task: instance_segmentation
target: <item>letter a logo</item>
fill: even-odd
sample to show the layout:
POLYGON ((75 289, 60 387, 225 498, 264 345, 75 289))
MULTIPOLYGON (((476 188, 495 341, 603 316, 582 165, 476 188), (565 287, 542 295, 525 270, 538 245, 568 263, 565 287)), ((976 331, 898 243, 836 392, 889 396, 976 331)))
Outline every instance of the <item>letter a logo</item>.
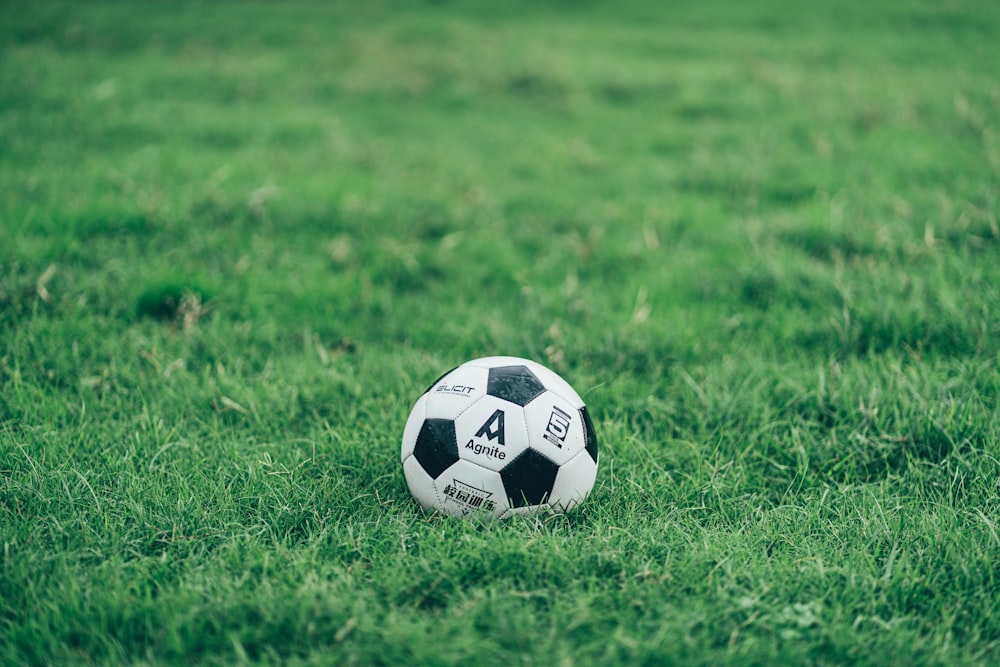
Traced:
POLYGON ((505 445, 504 430, 504 412, 498 408, 492 415, 479 429, 475 435, 479 437, 485 436, 488 440, 497 440, 499 445, 505 445))

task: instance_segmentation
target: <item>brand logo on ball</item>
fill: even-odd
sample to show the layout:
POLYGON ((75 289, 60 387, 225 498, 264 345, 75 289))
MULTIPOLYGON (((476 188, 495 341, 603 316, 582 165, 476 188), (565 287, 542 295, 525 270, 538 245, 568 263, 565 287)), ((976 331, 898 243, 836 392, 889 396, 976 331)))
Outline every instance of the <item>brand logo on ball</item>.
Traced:
POLYGON ((445 502, 454 502, 464 506, 464 511, 482 510, 490 513, 496 509, 496 502, 490 499, 492 492, 481 489, 453 478, 452 483, 445 486, 443 490, 445 497, 445 502))
POLYGON ((563 447, 572 421, 572 417, 557 406, 553 406, 553 409, 546 427, 546 431, 542 437, 559 448, 563 447))
POLYGON ((464 385, 450 385, 446 383, 438 386, 435 391, 439 394, 449 394, 463 396, 468 396, 475 391, 475 387, 464 385))
POLYGON ((478 437, 485 437, 489 440, 497 440, 499 445, 505 445, 504 428, 504 412, 498 408, 475 434, 478 437))
POLYGON ((505 445, 504 426, 504 412, 498 408, 483 425, 476 431, 475 436, 466 443, 465 448, 472 450, 475 454, 504 460, 507 454, 499 447, 505 445), (487 443, 476 442, 475 438, 485 438, 489 441, 497 440, 497 446, 491 446, 487 443))

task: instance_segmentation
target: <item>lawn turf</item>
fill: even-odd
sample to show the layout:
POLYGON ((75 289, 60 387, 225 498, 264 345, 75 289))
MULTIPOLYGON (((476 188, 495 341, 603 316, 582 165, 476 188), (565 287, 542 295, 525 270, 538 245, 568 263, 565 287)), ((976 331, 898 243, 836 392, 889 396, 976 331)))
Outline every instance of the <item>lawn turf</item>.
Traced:
POLYGON ((789 664, 956 665, 1000 662, 1000 203, 1000 9, 992 2, 821 3, 491 2, 7 2, 0 2, 0 658, 3 664, 715 665, 789 664), (479 524, 422 514, 407 492, 397 454, 409 407, 432 379, 463 360, 494 353, 532 357, 562 373, 586 399, 600 437, 601 465, 593 495, 572 515, 479 524))

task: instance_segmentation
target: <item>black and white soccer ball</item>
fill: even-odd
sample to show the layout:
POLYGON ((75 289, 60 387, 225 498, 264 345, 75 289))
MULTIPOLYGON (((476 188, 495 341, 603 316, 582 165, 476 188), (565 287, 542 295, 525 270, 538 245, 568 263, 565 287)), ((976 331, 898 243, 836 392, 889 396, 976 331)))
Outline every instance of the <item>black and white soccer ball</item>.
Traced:
POLYGON ((535 361, 513 357, 490 357, 471 360, 444 374, 416 401, 404 428, 401 453, 404 473, 410 492, 423 508, 457 516, 476 515, 504 517, 514 514, 531 514, 546 510, 567 511, 583 500, 594 486, 598 462, 598 444, 593 425, 582 398, 561 376, 535 361))

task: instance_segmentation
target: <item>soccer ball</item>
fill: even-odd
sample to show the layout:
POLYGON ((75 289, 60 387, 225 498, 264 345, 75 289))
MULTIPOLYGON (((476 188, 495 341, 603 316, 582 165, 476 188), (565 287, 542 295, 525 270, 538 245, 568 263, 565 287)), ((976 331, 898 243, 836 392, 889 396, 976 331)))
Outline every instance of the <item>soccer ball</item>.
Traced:
POLYGON ((588 411, 578 393, 556 373, 534 361, 513 357, 490 357, 471 360, 444 374, 417 400, 404 427, 401 455, 404 473, 411 494, 426 509, 457 516, 476 515, 502 517, 550 510, 567 511, 583 500, 594 486, 598 461, 598 442, 588 411))

